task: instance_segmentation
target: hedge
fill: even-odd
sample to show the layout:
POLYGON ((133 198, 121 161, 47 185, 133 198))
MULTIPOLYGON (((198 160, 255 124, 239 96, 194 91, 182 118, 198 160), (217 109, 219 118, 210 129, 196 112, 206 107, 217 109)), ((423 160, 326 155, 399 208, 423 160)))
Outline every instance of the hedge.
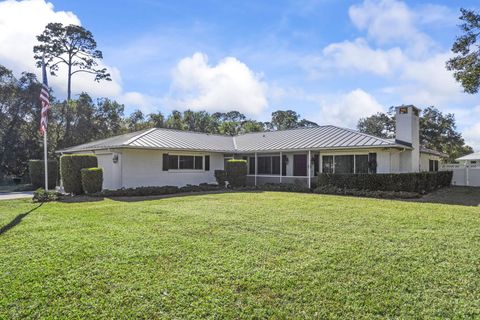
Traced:
MULTIPOLYGON (((29 160, 28 166, 29 170, 30 180, 34 188, 45 187, 44 164, 45 162, 42 160, 29 160)), ((58 177, 58 162, 55 160, 48 160, 47 165, 48 163, 48 188, 53 190, 56 186, 56 184, 58 177)))
POLYGON ((82 187, 85 192, 85 193, 89 194, 99 192, 102 190, 103 180, 103 170, 100 168, 83 168, 85 169, 81 169, 81 177, 82 187))
POLYGON ((83 193, 83 189, 81 179, 81 169, 87 168, 98 167, 97 157, 95 155, 75 154, 73 155, 63 155, 60 159, 60 167, 61 179, 62 179, 64 188, 66 193, 71 193, 75 195, 83 193))
POLYGON ((216 181, 220 187, 224 188, 227 180, 226 171, 224 170, 214 170, 214 175, 216 179, 216 181))
POLYGON ((246 185, 247 175, 247 160, 232 159, 227 161, 225 170, 226 172, 226 176, 227 180, 231 186, 235 188, 237 187, 241 187, 246 185))
POLYGON ((167 195, 179 193, 201 192, 212 191, 217 191, 222 189, 217 185, 203 183, 199 185, 187 185, 182 187, 172 186, 152 186, 144 187, 128 188, 124 188, 116 190, 104 190, 93 195, 102 196, 106 197, 115 196, 144 196, 167 195))
POLYGON ((33 198, 32 201, 35 202, 41 202, 39 203, 47 202, 56 201, 60 198, 60 194, 58 192, 54 191, 47 191, 42 188, 38 188, 40 189, 35 190, 33 194, 33 198))
POLYGON ((348 189, 379 191, 399 191, 423 193, 432 191, 441 187, 450 186, 453 173, 450 171, 441 171, 438 172, 404 173, 396 174, 324 174, 326 173, 319 174, 317 181, 319 187, 327 185, 348 189))

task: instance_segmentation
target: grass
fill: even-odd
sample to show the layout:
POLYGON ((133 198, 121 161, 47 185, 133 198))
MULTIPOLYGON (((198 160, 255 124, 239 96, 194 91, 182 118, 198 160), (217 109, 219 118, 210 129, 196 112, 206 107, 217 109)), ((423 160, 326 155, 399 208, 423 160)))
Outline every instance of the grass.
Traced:
MULTIPOLYGON (((0 236, 0 319, 33 318, 294 318, 480 318, 480 207, 472 207, 302 194, 266 193, 235 193, 181 197, 139 202, 102 201, 82 203, 47 203, 29 214, 17 225, 0 236)), ((36 206, 26 200, 0 201, 0 227, 36 206)))

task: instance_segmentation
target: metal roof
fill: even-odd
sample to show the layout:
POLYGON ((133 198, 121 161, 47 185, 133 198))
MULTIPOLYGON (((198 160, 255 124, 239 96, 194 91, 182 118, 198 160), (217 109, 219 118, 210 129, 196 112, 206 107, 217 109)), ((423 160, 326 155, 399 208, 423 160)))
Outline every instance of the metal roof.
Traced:
POLYGON ((383 147, 389 147, 406 148, 404 146, 387 139, 380 138, 353 130, 328 125, 309 128, 304 128, 279 131, 251 133, 240 135, 234 137, 159 128, 155 128, 127 134, 88 143, 57 151, 63 153, 104 149, 125 148, 165 149, 244 153, 253 152, 284 151, 314 149, 337 149, 383 147))
POLYGON ((461 157, 456 159, 456 161, 473 160, 480 160, 480 152, 475 152, 477 153, 474 153, 464 156, 461 157))

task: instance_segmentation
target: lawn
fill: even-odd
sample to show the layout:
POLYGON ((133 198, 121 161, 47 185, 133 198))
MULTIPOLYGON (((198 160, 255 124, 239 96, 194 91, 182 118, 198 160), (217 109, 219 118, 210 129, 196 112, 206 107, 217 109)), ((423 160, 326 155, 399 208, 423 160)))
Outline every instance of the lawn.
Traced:
MULTIPOLYGON (((137 202, 107 200, 79 203, 47 203, 26 215, 20 223, 0 235, 0 319, 48 318, 316 318, 480 318, 480 207, 447 205, 303 194, 266 192, 262 193, 234 193, 188 196, 137 202)), ((37 205, 26 200, 0 201, 0 228, 37 205)))

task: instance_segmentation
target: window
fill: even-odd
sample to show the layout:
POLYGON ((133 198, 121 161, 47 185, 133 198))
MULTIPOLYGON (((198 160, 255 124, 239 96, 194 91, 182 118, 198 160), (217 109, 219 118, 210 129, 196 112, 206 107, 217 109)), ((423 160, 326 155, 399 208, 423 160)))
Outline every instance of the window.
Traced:
POLYGON ((314 171, 314 176, 318 176, 320 162, 319 160, 319 156, 320 155, 316 154, 313 156, 313 160, 314 164, 313 163, 314 171))
POLYGON ((322 156, 322 172, 325 173, 333 173, 334 171, 334 169, 333 164, 334 164, 333 160, 333 156, 322 156))
POLYGON ((376 173, 376 153, 370 153, 372 154, 354 155, 326 155, 322 156, 322 162, 321 173, 338 173, 342 174, 363 173, 376 173))
POLYGON ((350 173, 354 173, 354 156, 352 155, 338 155, 340 156, 335 156, 334 160, 335 162, 335 173, 341 173, 345 174, 350 173))
POLYGON ((429 170, 430 172, 434 172, 438 171, 439 161, 437 160, 429 160, 429 170))
MULTIPOLYGON (((203 156, 178 155, 173 155, 163 154, 163 171, 172 170, 179 170, 177 169, 186 170, 203 170, 203 156)), ((210 170, 209 169, 209 156, 205 156, 205 162, 206 170, 210 170), (208 164, 208 169, 207 168, 207 162, 208 164)))
POLYGON ((260 156, 262 157, 257 157, 258 165, 257 174, 274 175, 279 175, 280 173, 280 157, 278 156, 260 156))
POLYGON ((355 173, 368 173, 369 171, 368 159, 368 155, 355 155, 355 173))
POLYGON ((180 168, 178 166, 178 156, 174 155, 169 155, 169 164, 168 168, 171 169, 176 169, 180 168))

